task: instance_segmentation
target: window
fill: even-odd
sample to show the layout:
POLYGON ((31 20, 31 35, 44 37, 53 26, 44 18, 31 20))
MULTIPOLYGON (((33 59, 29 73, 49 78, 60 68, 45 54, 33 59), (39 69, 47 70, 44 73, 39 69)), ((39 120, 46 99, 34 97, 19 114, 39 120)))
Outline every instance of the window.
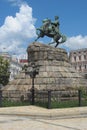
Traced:
POLYGON ((75 71, 77 69, 76 65, 75 67, 75 71))
POLYGON ((86 51, 83 52, 86 53, 86 51))
POLYGON ((84 60, 86 60, 86 55, 84 55, 84 60))
POLYGON ((79 56, 79 60, 81 60, 81 56, 79 56))
POLYGON ((87 74, 85 74, 85 79, 87 79, 87 74))
POLYGON ((84 65, 84 69, 86 69, 86 65, 84 65))
POLYGON ((79 71, 81 71, 81 64, 79 67, 79 71))
POLYGON ((76 61, 76 56, 74 56, 74 61, 76 61))

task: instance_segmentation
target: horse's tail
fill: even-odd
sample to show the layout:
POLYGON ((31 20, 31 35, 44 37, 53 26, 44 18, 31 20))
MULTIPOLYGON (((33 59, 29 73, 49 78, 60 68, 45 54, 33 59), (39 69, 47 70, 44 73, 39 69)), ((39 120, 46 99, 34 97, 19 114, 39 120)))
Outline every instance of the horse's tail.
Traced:
POLYGON ((66 42, 67 39, 65 35, 61 35, 62 39, 60 43, 62 43, 66 42))

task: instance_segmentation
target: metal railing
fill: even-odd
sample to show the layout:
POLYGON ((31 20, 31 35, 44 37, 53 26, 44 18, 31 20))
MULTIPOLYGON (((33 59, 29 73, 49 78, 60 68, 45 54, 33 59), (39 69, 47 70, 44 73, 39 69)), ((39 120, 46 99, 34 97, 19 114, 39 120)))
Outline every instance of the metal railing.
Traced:
MULTIPOLYGON (((69 107, 74 107, 83 106, 87 106, 87 90, 35 90, 34 98, 35 100, 35 105, 37 105, 48 108, 48 109, 53 108, 59 108, 64 107, 62 108, 69 107)), ((15 104, 15 106, 19 104, 20 105, 28 105, 32 104, 32 92, 30 91, 26 92, 28 91, 17 91, 13 90, 11 91, 9 90, 5 91, 1 91, 0 89, 0 107, 2 107, 6 106, 6 102, 8 107, 11 103, 11 106, 13 103, 13 107, 15 104)))

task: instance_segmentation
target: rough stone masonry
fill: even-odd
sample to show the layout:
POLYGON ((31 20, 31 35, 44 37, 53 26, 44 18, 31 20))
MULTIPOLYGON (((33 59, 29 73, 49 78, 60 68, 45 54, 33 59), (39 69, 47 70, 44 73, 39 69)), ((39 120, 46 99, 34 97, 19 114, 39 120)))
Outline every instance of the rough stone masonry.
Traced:
MULTIPOLYGON (((34 86, 35 90, 68 90, 77 89, 77 90, 81 88, 87 88, 87 82, 85 78, 83 77, 71 67, 71 65, 69 62, 68 56, 66 51, 64 49, 60 48, 55 48, 51 46, 45 44, 35 42, 31 44, 30 44, 27 49, 28 57, 28 63, 31 69, 31 64, 34 63, 38 66, 39 66, 39 73, 36 77, 34 81, 34 86)), ((25 99, 27 98, 27 94, 32 87, 32 80, 29 75, 25 75, 25 71, 23 71, 18 75, 16 76, 14 80, 9 82, 3 89, 3 97, 9 97, 10 100, 20 100, 21 96, 24 95, 25 99)))
POLYGON ((27 49, 28 57, 28 61, 29 65, 34 62, 35 64, 40 66, 39 71, 39 75, 36 76, 35 81, 35 88, 39 89, 40 90, 44 89, 49 90, 62 90, 73 89, 77 89, 81 87, 86 87, 86 85, 87 85, 85 80, 84 77, 83 77, 72 68, 70 62, 69 64, 69 59, 67 53, 64 49, 60 48, 55 48, 51 46, 44 44, 35 42, 31 44, 30 44, 28 48, 27 49))

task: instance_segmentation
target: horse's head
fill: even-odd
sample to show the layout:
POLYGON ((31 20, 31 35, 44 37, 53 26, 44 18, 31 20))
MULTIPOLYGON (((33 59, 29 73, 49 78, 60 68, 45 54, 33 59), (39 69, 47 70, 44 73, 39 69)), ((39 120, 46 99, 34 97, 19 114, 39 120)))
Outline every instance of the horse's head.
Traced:
POLYGON ((36 34, 40 37, 44 37, 45 33, 44 35, 44 32, 42 28, 37 28, 36 30, 36 34))
POLYGON ((37 38, 34 40, 37 41, 40 37, 44 37, 44 33, 42 29, 43 28, 37 28, 36 30, 37 38))

